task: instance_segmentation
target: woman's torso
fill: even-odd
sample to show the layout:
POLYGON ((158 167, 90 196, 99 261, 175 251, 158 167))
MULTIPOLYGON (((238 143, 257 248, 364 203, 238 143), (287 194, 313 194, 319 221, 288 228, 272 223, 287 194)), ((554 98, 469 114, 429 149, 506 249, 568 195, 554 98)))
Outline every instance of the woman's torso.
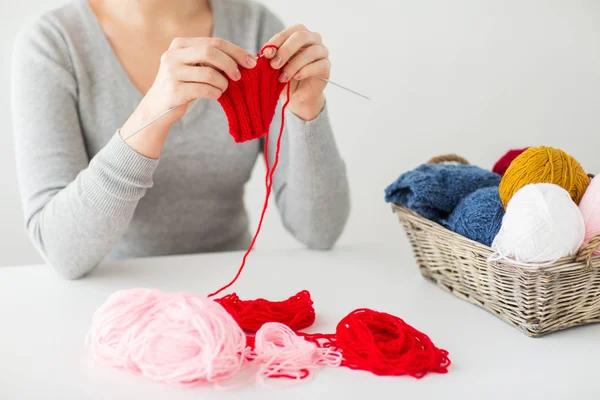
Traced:
MULTIPOLYGON (((248 180, 260 149, 258 140, 237 145, 229 135, 227 118, 217 101, 202 99, 192 104, 186 115, 173 126, 161 155, 160 164, 153 177, 154 185, 140 201, 128 229, 109 257, 126 257, 243 249, 249 242, 248 220, 243 202, 244 186, 248 180)), ((54 24, 64 31, 63 36, 69 50, 78 91, 78 103, 81 127, 86 149, 90 159, 105 145, 134 110, 142 98, 140 91, 135 87, 115 56, 97 19, 86 0, 79 0, 53 13, 54 24)), ((214 20, 213 35, 230 41, 245 49, 256 52, 271 33, 263 32, 264 8, 254 3, 234 0, 212 0, 214 20)))

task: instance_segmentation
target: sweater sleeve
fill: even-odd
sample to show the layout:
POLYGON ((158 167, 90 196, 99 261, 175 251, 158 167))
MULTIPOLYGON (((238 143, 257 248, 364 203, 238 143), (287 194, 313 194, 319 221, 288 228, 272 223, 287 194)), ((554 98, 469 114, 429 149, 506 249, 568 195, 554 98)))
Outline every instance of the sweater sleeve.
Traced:
MULTIPOLYGON (((285 228, 300 242, 310 249, 328 250, 332 248, 342 234, 350 213, 350 201, 349 186, 345 164, 338 149, 330 121, 327 106, 317 118, 311 121, 304 121, 289 111, 285 112, 285 129, 283 133, 278 166, 273 178, 273 192, 285 228)), ((266 43, 274 34, 284 29, 283 23, 274 15, 265 9, 262 44, 266 43)), ((281 122, 281 101, 270 129, 268 152, 269 164, 273 165, 275 158, 276 144, 281 122)))
POLYGON ((52 265, 58 274, 68 279, 76 279, 88 273, 110 252, 126 230, 139 200, 152 185, 152 177, 158 161, 140 155, 123 142, 115 133, 102 150, 89 160, 86 150, 78 113, 77 98, 78 92, 76 79, 66 44, 59 31, 48 22, 41 19, 21 32, 17 40, 13 56, 12 99, 13 130, 19 187, 27 231, 34 245, 48 264, 52 265))

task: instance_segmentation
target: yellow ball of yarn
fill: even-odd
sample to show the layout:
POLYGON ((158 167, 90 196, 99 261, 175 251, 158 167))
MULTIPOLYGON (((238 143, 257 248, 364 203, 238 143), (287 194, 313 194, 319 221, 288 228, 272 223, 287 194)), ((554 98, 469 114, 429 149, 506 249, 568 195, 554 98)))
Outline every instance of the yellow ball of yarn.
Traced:
POLYGON ((552 183, 564 188, 578 205, 590 182, 590 178, 578 161, 562 150, 543 146, 535 148, 529 148, 513 160, 503 177, 499 186, 499 192, 501 200, 505 208, 512 197, 519 189, 528 184, 543 183, 552 183))

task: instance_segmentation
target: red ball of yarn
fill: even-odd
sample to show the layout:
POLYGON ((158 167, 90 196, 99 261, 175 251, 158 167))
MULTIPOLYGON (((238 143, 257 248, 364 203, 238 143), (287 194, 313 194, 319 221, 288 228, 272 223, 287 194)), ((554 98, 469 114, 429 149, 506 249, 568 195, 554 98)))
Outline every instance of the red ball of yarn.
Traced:
POLYGON ((241 300, 236 293, 230 294, 215 300, 218 303, 228 312, 246 333, 255 333, 260 329, 262 325, 268 322, 276 322, 281 323, 296 331, 309 327, 315 322, 315 311, 313 307, 313 302, 308 291, 304 290, 283 301, 271 301, 261 298, 254 300, 241 300))
POLYGON ((362 308, 352 312, 339 322, 334 335, 306 334, 305 338, 326 347, 332 347, 342 352, 343 360, 341 365, 353 369, 369 371, 377 375, 384 376, 407 375, 417 378, 421 378, 429 372, 447 373, 450 362, 447 351, 436 347, 427 335, 420 332, 397 317, 389 314, 362 308))
POLYGON ((501 175, 502 177, 514 159, 518 157, 523 152, 528 149, 528 147, 520 149, 512 149, 505 153, 495 164, 491 172, 501 175))

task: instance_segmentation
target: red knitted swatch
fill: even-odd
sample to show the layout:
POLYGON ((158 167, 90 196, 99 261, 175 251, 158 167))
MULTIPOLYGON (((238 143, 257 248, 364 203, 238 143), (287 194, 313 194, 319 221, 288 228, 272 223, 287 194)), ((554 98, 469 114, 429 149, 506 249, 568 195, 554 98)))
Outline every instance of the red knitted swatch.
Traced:
POLYGON ((226 114, 228 120, 230 133, 236 143, 243 142, 259 138, 267 133, 273 119, 279 98, 287 83, 278 82, 280 71, 272 68, 269 60, 261 56, 262 52, 258 56, 257 65, 252 69, 240 68, 242 78, 238 81, 229 80, 229 87, 218 100, 226 114))

